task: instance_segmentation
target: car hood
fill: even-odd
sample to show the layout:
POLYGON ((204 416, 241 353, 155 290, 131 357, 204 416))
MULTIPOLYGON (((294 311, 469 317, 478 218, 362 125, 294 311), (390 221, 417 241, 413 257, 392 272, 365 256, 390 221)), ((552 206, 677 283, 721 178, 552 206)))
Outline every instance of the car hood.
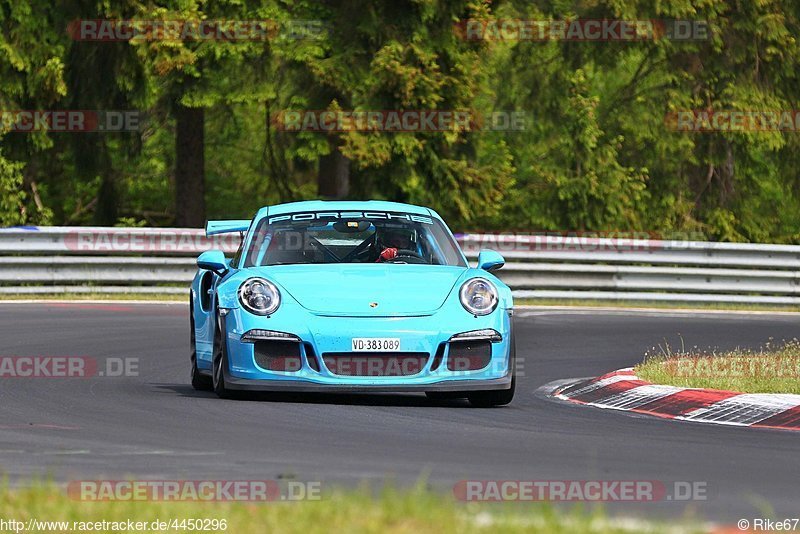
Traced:
POLYGON ((262 275, 276 282, 302 306, 316 314, 338 316, 402 316, 431 314, 441 307, 466 268, 460 267, 405 264, 318 264, 314 265, 288 265, 265 267, 258 269, 262 275))

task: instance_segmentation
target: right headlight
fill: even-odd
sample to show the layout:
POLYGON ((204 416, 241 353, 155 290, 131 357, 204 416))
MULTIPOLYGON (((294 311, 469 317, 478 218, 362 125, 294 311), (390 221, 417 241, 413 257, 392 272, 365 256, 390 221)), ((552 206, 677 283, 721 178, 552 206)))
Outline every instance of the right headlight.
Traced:
POLYGON ((475 315, 486 315, 492 312, 497 307, 498 301, 498 293, 495 287, 489 280, 482 278, 472 278, 464 283, 461 287, 459 294, 461 303, 468 312, 475 315))
POLYGON ((262 278, 251 278, 242 283, 238 291, 239 298, 240 302, 245 309, 257 315, 270 315, 275 312, 280 305, 281 299, 280 293, 278 289, 274 284, 267 280, 262 278))

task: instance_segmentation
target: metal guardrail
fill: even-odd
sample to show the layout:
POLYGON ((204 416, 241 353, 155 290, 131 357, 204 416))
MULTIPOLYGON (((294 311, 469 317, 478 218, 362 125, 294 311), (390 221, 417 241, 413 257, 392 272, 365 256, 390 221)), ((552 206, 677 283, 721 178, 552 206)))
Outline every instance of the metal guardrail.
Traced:
MULTIPOLYGON (((635 239, 583 238, 542 235, 502 235, 464 234, 456 237, 473 263, 480 249, 491 248, 503 253, 508 263, 497 273, 514 291, 515 296, 523 298, 752 303, 777 304, 800 304, 800 246, 635 239)), ((205 249, 220 248, 231 254, 239 245, 239 235, 229 234, 208 238, 198 229, 99 228, 79 227, 33 227, 0 229, 0 294, 73 293, 118 293, 183 294, 196 269, 194 258, 205 249)))

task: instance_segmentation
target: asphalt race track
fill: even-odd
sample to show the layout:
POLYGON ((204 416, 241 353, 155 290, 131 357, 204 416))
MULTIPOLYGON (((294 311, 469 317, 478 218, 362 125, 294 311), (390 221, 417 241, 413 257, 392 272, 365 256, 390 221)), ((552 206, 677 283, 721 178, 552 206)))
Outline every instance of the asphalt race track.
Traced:
POLYGON ((0 304, 0 336, 3 356, 87 356, 97 358, 138 358, 139 376, 79 378, 2 378, 0 391, 0 469, 15 482, 48 475, 59 481, 106 478, 205 479, 271 479, 285 477, 351 486, 364 479, 412 484, 423 474, 435 488, 450 492, 455 482, 466 479, 700 481, 707 485, 707 500, 691 502, 615 503, 605 505, 611 512, 652 517, 677 517, 694 512, 703 519, 729 521, 744 517, 797 517, 800 512, 800 433, 704 425, 633 416, 547 400, 537 389, 554 380, 596 375, 637 363, 645 351, 664 340, 679 348, 681 335, 687 346, 757 346, 767 341, 794 338, 800 331, 800 316, 561 311, 518 311, 516 319, 518 356, 522 361, 515 402, 506 408, 474 409, 462 400, 434 404, 421 395, 262 396, 254 399, 222 401, 211 393, 196 393, 188 384, 188 306, 183 304, 0 304))

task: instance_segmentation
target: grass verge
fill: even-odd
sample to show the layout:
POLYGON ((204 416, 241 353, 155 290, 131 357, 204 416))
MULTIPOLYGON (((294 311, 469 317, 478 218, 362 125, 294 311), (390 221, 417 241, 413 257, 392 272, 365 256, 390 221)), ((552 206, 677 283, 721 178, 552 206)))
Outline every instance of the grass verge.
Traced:
POLYGON ((800 394, 800 341, 793 340, 775 345, 768 343, 757 350, 747 349, 737 349, 730 351, 701 351, 696 349, 673 352, 669 347, 661 348, 660 352, 646 355, 643 363, 636 366, 635 370, 639 377, 653 383, 683 387, 716 389, 749 393, 787 393, 800 394))
MULTIPOLYGON (((72 500, 63 490, 51 483, 17 489, 0 488, 0 517, 20 521, 65 521, 69 524, 47 529, 40 525, 38 531, 65 532, 79 531, 77 522, 125 522, 129 520, 146 522, 197 519, 225 520, 225 527, 205 532, 253 533, 325 533, 332 532, 440 534, 469 532, 584 533, 676 532, 703 532, 703 528, 690 521, 666 524, 624 520, 616 521, 605 517, 602 512, 560 511, 544 504, 518 505, 456 502, 451 495, 437 494, 419 487, 411 490, 385 489, 377 494, 366 489, 353 491, 337 490, 325 493, 321 500, 286 503, 209 503, 185 502, 175 503, 153 502, 87 502, 72 500)), ((164 532, 187 532, 185 528, 158 530, 164 532)), ((106 525, 97 530, 111 532, 113 527, 106 525)), ((148 527, 147 532, 158 531, 148 527)))

